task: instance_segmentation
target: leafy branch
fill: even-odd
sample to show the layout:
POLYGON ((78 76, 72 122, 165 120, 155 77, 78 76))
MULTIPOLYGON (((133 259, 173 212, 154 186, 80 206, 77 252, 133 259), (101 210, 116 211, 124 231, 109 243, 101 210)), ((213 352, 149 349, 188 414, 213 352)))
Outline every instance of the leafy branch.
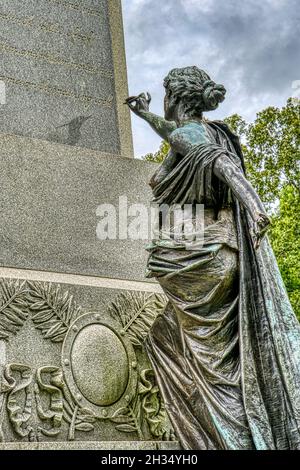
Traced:
POLYGON ((122 432, 129 433, 136 432, 141 440, 143 439, 143 433, 141 427, 140 410, 140 406, 134 406, 139 404, 137 402, 132 406, 125 407, 118 409, 110 419, 111 422, 118 424, 114 427, 118 430, 122 432))
POLYGON ((33 313, 31 318, 36 328, 40 330, 45 339, 50 339, 53 343, 62 342, 66 334, 73 319, 80 315, 81 311, 81 308, 77 306, 69 292, 63 292, 60 287, 61 286, 53 287, 51 283, 32 282, 28 281, 29 289, 28 297, 29 301, 29 308, 33 313))
POLYGON ((138 292, 140 293, 129 293, 119 295, 117 300, 111 304, 110 309, 111 315, 120 322, 124 330, 134 346, 141 346, 157 316, 162 313, 166 303, 165 296, 158 294, 138 292))
POLYGON ((27 289, 25 280, 24 282, 8 279, 1 279, 0 284, 2 293, 0 303, 0 339, 5 340, 9 339, 10 334, 16 334, 22 327, 28 316, 28 304, 26 296, 27 289))

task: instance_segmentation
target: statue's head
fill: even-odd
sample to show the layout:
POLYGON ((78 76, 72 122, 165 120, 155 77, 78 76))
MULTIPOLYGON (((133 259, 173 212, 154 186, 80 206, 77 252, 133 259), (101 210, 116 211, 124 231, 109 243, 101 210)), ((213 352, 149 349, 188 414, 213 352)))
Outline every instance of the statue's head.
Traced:
POLYGON ((203 112, 208 111, 215 110, 218 106, 225 98, 226 90, 223 85, 217 84, 211 80, 207 73, 195 66, 192 67, 178 68, 171 70, 163 82, 166 90, 165 103, 165 118, 173 121, 175 118, 176 109, 181 108, 181 112, 192 117, 201 117, 203 112))

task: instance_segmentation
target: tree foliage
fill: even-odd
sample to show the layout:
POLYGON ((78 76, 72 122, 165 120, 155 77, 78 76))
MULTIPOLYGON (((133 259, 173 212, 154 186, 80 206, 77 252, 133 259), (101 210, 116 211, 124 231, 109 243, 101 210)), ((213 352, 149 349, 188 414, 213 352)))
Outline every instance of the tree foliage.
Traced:
POLYGON ((167 155, 170 149, 170 145, 165 141, 162 141, 162 142, 158 151, 154 153, 150 153, 144 156, 143 159, 150 162, 157 163, 162 163, 165 158, 167 155))
POLYGON ((289 99, 285 107, 281 108, 269 107, 258 113, 256 119, 253 123, 248 124, 239 115, 233 115, 224 121, 241 137, 248 175, 257 191, 267 207, 273 206, 280 197, 281 191, 286 185, 293 186, 298 194, 300 191, 300 100, 289 99))
MULTIPOLYGON (((240 136, 247 169, 247 175, 260 196, 272 218, 272 228, 270 234, 271 241, 291 302, 298 317, 300 320, 300 218, 297 212, 300 207, 300 100, 290 98, 283 108, 269 107, 258 113, 253 123, 248 123, 240 116, 236 114, 224 119, 231 129, 240 136)), ((169 144, 163 141, 157 153, 145 155, 144 160, 160 163, 164 160, 169 150, 169 144)))
POLYGON ((299 192, 295 189, 294 185, 286 185, 282 190, 280 196, 280 201, 279 210, 275 212, 272 218, 272 228, 270 234, 271 241, 288 293, 295 312, 300 320, 300 223, 298 211, 300 206, 300 197, 299 192))

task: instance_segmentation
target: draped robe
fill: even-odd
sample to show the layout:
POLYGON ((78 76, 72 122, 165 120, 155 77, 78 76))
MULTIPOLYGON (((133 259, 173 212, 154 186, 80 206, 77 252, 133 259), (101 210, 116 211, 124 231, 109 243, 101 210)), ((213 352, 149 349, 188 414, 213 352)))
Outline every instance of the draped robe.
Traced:
POLYGON ((300 449, 300 328, 291 306, 272 250, 266 236, 258 250, 254 249, 251 234, 253 223, 247 212, 225 184, 216 178, 213 171, 214 161, 224 153, 244 172, 243 156, 238 140, 222 122, 205 123, 211 138, 211 143, 196 145, 154 189, 154 201, 159 204, 203 203, 205 207, 204 244, 198 249, 189 250, 174 241, 155 240, 149 248, 148 277, 156 277, 169 300, 164 313, 157 318, 145 342, 145 346, 154 370, 169 416, 183 449, 258 449, 300 449))

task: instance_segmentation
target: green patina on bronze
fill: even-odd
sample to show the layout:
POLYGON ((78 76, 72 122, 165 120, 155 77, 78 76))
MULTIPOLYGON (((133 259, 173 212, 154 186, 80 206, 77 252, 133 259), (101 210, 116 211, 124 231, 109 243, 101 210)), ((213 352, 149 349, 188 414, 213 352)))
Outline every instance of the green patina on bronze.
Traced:
POLYGON ((169 142, 171 149, 166 159, 150 180, 155 202, 159 204, 204 204, 204 240, 201 247, 190 249, 171 237, 167 242, 158 237, 149 248, 150 253, 147 270, 148 277, 156 277, 169 300, 164 313, 157 318, 145 342, 172 423, 182 446, 187 449, 275 449, 300 449, 300 328, 291 306, 272 250, 265 234, 269 226, 269 220, 260 199, 246 178, 242 153, 238 139, 223 122, 211 122, 204 119, 202 113, 216 108, 226 95, 224 87, 213 82, 205 72, 195 67, 172 70, 166 79, 165 120, 149 112, 150 95, 142 94, 127 101, 131 110, 147 121, 160 136, 169 142))

